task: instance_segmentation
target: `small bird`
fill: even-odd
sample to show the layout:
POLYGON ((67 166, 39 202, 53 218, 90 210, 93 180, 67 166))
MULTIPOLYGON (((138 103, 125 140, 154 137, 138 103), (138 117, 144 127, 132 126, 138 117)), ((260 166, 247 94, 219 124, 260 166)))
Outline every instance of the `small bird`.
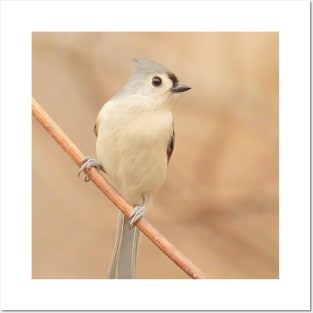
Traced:
POLYGON ((91 167, 95 167, 103 171, 110 182, 134 208, 130 218, 119 212, 118 227, 112 259, 108 275, 109 279, 135 278, 136 272, 136 261, 138 250, 139 229, 133 226, 144 214, 147 207, 151 207, 153 198, 165 180, 169 160, 173 152, 175 139, 174 125, 171 104, 177 95, 192 88, 179 82, 175 74, 162 65, 148 59, 136 58, 134 72, 124 87, 114 96, 104 104, 97 117, 94 129, 96 137, 96 159, 87 157, 82 160, 83 164, 79 173, 86 170, 88 179, 88 171, 91 167))

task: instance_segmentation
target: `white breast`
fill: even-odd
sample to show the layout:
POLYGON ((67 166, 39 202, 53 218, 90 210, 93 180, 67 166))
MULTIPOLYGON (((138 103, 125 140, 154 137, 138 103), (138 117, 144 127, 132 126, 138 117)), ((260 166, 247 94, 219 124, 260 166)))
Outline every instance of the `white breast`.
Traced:
POLYGON ((124 197, 133 205, 141 205, 143 195, 147 198, 151 197, 156 193, 163 183, 165 179, 167 170, 167 146, 172 134, 173 120, 172 114, 169 108, 165 108, 154 110, 130 109, 124 106, 114 106, 107 103, 99 113, 97 121, 98 133, 96 147, 98 160, 102 165, 107 173, 111 182, 124 197))

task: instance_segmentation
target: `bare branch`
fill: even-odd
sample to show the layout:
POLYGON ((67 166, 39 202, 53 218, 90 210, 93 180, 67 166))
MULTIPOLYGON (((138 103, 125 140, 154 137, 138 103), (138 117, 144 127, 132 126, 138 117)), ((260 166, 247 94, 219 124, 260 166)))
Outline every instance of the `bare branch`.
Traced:
MULTIPOLYGON (((136 226, 165 254, 187 274, 192 278, 199 279, 209 278, 185 256, 145 219, 141 218, 136 224, 136 226)), ((53 138, 74 161, 79 167, 82 165, 81 160, 84 156, 81 152, 61 129, 37 102, 33 97, 32 99, 32 114, 53 138)), ((89 176, 92 181, 128 218, 133 211, 133 207, 129 204, 123 198, 107 181, 95 168, 91 168, 89 172, 89 176)))

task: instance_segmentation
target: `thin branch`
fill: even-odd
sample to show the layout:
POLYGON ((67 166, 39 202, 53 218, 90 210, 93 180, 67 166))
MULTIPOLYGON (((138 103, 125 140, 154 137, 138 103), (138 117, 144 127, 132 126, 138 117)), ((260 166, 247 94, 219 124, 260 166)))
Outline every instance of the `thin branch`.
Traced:
MULTIPOLYGON (((136 226, 165 254, 187 274, 192 278, 200 279, 208 278, 206 274, 197 267, 175 247, 158 231, 144 218, 142 218, 136 224, 136 226)), ((82 165, 81 160, 84 156, 81 152, 61 129, 45 111, 37 102, 33 97, 32 100, 32 114, 53 138, 74 161, 79 167, 82 165)), ((128 218, 130 216, 134 208, 124 200, 118 193, 95 168, 91 168, 89 172, 89 177, 94 183, 128 218)))

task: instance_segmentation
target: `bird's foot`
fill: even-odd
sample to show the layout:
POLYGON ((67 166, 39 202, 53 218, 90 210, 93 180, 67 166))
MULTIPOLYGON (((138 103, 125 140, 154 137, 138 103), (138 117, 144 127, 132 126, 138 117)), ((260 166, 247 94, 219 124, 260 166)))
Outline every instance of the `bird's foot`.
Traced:
POLYGON ((90 180, 89 175, 89 171, 91 167, 94 167, 98 169, 99 170, 103 169, 102 168, 101 164, 95 159, 88 156, 86 156, 80 161, 83 163, 78 173, 78 177, 80 176, 81 172, 85 171, 87 172, 84 179, 85 182, 89 182, 90 180))
POLYGON ((130 228, 132 228, 136 225, 134 224, 143 217, 145 210, 145 206, 143 205, 141 206, 135 206, 133 211, 130 217, 130 221, 129 224, 130 228))

